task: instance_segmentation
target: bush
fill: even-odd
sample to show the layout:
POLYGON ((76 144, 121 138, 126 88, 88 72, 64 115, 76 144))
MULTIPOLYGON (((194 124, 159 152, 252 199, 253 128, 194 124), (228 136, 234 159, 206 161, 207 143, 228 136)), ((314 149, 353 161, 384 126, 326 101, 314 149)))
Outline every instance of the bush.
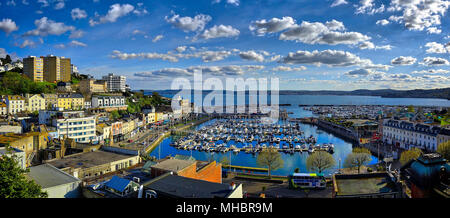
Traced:
POLYGON ((367 168, 367 172, 371 173, 372 171, 373 173, 373 169, 369 167, 367 168))

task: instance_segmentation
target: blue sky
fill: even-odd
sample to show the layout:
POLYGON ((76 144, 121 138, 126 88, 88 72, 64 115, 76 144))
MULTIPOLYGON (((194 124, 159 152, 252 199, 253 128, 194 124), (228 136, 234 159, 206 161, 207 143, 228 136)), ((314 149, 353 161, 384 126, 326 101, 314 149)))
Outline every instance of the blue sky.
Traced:
POLYGON ((40 56, 49 54, 70 57, 81 73, 93 75, 96 79, 108 73, 126 75, 128 84, 134 89, 169 89, 172 81, 176 76, 191 79, 195 69, 202 69, 204 77, 231 77, 258 78, 279 77, 280 89, 301 90, 343 90, 391 88, 395 89, 436 88, 449 87, 450 20, 448 14, 450 1, 444 0, 425 1, 421 0, 257 0, 162 0, 1 0, 0 11, 0 57, 8 53, 20 59, 29 55, 40 56))

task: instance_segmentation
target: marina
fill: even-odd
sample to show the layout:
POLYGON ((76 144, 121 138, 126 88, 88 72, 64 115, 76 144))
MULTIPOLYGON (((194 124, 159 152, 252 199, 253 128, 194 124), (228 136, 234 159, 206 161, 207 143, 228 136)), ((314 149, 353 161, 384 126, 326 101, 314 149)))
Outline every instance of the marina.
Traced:
POLYGON ((295 152, 305 152, 312 153, 316 151, 326 151, 332 153, 334 152, 334 144, 328 143, 316 144, 317 140, 313 135, 306 136, 302 130, 299 124, 291 123, 287 122, 282 124, 278 123, 272 124, 266 124, 258 119, 221 119, 196 131, 191 132, 186 136, 174 141, 171 145, 178 149, 187 150, 194 150, 206 152, 220 152, 225 153, 229 151, 236 153, 242 152, 255 154, 266 149, 275 149, 280 152, 291 154, 295 152))

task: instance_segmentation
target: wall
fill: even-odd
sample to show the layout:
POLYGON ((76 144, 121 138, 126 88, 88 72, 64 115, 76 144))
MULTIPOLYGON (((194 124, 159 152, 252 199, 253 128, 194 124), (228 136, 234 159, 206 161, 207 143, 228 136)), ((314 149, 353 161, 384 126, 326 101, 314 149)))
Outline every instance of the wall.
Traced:
POLYGON ((77 181, 79 182, 75 182, 61 185, 47 188, 43 189, 43 191, 46 191, 48 195, 48 198, 79 198, 81 195, 81 189, 80 185, 81 181, 77 181))

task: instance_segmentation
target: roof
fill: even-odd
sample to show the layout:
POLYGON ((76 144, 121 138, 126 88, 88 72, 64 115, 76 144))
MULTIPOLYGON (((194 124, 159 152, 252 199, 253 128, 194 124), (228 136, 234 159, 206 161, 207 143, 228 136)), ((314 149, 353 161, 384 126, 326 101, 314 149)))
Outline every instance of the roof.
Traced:
POLYGON ((171 158, 162 161, 152 166, 152 168, 154 168, 168 171, 177 172, 186 168, 190 166, 196 162, 192 160, 183 160, 171 158))
POLYGON ((24 97, 17 95, 8 95, 8 99, 11 100, 25 100, 24 97))
POLYGON ((131 181, 127 179, 121 178, 117 176, 113 176, 105 185, 110 188, 111 188, 120 192, 123 192, 127 186, 131 183, 131 181))
POLYGON ((0 156, 2 155, 14 153, 23 153, 23 151, 13 147, 10 147, 10 151, 9 149, 8 151, 6 147, 0 147, 0 156))
POLYGON ((373 173, 371 174, 337 174, 334 176, 337 188, 337 195, 343 196, 354 195, 358 195, 375 194, 395 192, 397 191, 394 181, 393 183, 387 173, 373 173))
POLYGON ((97 150, 92 152, 82 153, 66 156, 62 159, 53 160, 48 162, 50 164, 58 168, 64 168, 68 167, 77 168, 88 168, 112 162, 129 158, 135 155, 129 155, 121 154, 110 152, 99 150, 97 150))
POLYGON ((159 195, 163 195, 168 197, 181 198, 212 198, 216 197, 223 198, 227 197, 232 191, 229 188, 228 184, 215 183, 202 180, 198 180, 180 176, 174 175, 169 175, 165 175, 157 178, 144 184, 145 188, 150 189, 156 191, 159 195))
POLYGON ((44 189, 46 188, 58 186, 60 185, 73 183, 77 182, 81 182, 82 181, 48 164, 41 164, 43 165, 34 166, 29 168, 30 172, 26 174, 28 177, 34 180, 37 184, 41 185, 44 189))

